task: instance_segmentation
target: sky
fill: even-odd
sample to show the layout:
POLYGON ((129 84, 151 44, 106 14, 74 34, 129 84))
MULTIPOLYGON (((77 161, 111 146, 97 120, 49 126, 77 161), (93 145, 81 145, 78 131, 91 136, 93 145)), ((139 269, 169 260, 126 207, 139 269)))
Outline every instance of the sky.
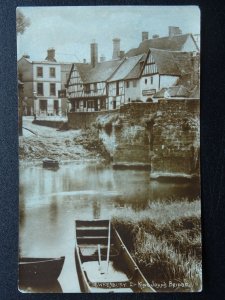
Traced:
POLYGON ((98 45, 98 56, 104 55, 108 61, 112 58, 113 45, 112 38, 120 38, 120 50, 127 51, 132 48, 138 47, 141 41, 141 33, 145 31, 149 32, 149 37, 157 33, 160 37, 168 36, 168 26, 178 26, 185 33, 200 34, 200 9, 196 6, 70 6, 35 7, 20 7, 18 8, 24 15, 30 19, 30 25, 22 35, 18 33, 17 40, 17 58, 20 59, 24 54, 28 54, 32 60, 43 60, 47 57, 47 48, 55 48, 56 56, 56 61, 75 62, 83 62, 83 58, 90 62, 90 45, 94 40, 98 45))

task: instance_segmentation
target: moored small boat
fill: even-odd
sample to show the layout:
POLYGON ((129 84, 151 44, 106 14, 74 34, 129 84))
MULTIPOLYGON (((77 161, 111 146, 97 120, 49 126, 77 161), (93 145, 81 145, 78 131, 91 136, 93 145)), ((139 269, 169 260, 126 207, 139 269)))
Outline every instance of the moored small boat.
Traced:
POLYGON ((44 159, 43 162, 43 168, 52 169, 57 169, 59 168, 59 164, 58 160, 50 159, 44 159))
POLYGON ((61 272, 64 262, 65 258, 63 255, 62 257, 56 258, 32 258, 24 257, 19 259, 19 282, 52 282, 57 280, 61 272))
POLYGON ((82 292, 96 293, 113 292, 119 293, 124 292, 138 293, 147 292, 155 292, 146 279, 131 256, 116 230, 111 225, 110 220, 93 220, 89 221, 81 220, 75 220, 75 226, 76 236, 75 257, 76 265, 80 286, 82 292))

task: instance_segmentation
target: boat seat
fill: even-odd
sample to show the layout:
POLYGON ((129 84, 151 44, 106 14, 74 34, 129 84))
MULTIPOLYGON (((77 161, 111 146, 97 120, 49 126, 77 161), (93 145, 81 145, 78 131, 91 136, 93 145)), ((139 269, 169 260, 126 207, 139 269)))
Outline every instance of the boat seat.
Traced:
MULTIPOLYGON (((94 245, 86 247, 86 245, 79 245, 79 253, 82 258, 82 260, 87 259, 98 260, 98 245, 94 245)), ((104 245, 100 245, 102 259, 106 259, 107 257, 107 249, 108 247, 104 245)), ((114 248, 114 244, 111 244, 110 249, 110 257, 114 257, 119 255, 119 251, 116 251, 118 250, 114 248)))

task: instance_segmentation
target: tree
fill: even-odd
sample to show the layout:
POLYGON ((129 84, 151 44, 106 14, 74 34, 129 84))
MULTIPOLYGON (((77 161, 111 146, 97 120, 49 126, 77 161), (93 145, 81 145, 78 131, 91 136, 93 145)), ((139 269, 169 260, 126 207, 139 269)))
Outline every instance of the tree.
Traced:
POLYGON ((20 32, 20 34, 23 34, 26 28, 30 26, 30 22, 29 18, 26 18, 22 12, 18 9, 16 11, 16 26, 17 36, 20 32))

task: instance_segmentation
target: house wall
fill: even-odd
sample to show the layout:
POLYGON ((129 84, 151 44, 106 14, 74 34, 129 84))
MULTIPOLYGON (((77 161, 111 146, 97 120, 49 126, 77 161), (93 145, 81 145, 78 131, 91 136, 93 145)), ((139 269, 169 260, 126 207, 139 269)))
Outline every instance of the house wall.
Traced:
POLYGON ((47 98, 58 99, 58 92, 61 88, 61 82, 56 82, 44 81, 34 81, 33 85, 34 91, 38 92, 37 91, 37 84, 40 82, 44 83, 43 84, 43 94, 42 96, 37 94, 37 98, 44 98, 42 97, 47 98), (55 86, 56 92, 55 96, 51 95, 50 94, 50 83, 55 83, 55 86))
POLYGON ((119 86, 119 92, 117 96, 117 90, 116 85, 117 87, 117 82, 109 82, 108 85, 108 109, 110 110, 114 109, 113 102, 116 101, 116 108, 121 107, 119 106, 125 103, 124 90, 124 85, 125 85, 124 81, 120 81, 118 82, 119 86))
POLYGON ((36 100, 34 100, 34 112, 39 115, 54 115, 61 112, 62 108, 62 103, 61 99, 58 99, 58 91, 61 90, 61 67, 59 64, 49 63, 34 63, 33 66, 33 89, 36 93, 37 91, 37 84, 39 83, 43 83, 43 95, 40 95, 36 94, 36 100), (41 100, 46 100, 47 102, 47 111, 45 111, 41 110, 40 103, 41 100), (50 85, 51 83, 55 83, 55 90, 56 92, 54 96, 50 94, 50 85), (37 76, 37 69, 38 67, 42 67, 43 71, 43 76, 41 77, 37 76), (51 67, 55 68, 55 77, 51 77, 50 74, 50 69, 51 67), (58 112, 54 109, 54 100, 58 100, 58 112))
POLYGON ((129 80, 129 87, 127 88, 125 83, 125 103, 127 103, 133 100, 135 100, 140 99, 141 101, 142 95, 141 97, 140 82, 138 78, 136 81, 135 79, 136 85, 136 87, 133 86, 133 84, 134 80, 129 80))
POLYGON ((37 63, 33 64, 33 80, 36 81, 43 82, 41 81, 54 82, 60 82, 61 84, 61 66, 56 64, 45 64, 47 63, 41 64, 35 64, 37 63), (43 77, 38 77, 37 74, 37 67, 42 67, 43 69, 43 77), (55 77, 50 77, 50 76, 49 72, 50 68, 55 68, 55 77))
POLYGON ((140 78, 140 83, 141 99, 143 102, 147 102, 146 101, 150 96, 154 94, 154 90, 156 93, 159 89, 159 74, 154 74, 156 75, 148 76, 144 76, 140 78), (151 77, 153 78, 153 82, 151 84, 151 77))

